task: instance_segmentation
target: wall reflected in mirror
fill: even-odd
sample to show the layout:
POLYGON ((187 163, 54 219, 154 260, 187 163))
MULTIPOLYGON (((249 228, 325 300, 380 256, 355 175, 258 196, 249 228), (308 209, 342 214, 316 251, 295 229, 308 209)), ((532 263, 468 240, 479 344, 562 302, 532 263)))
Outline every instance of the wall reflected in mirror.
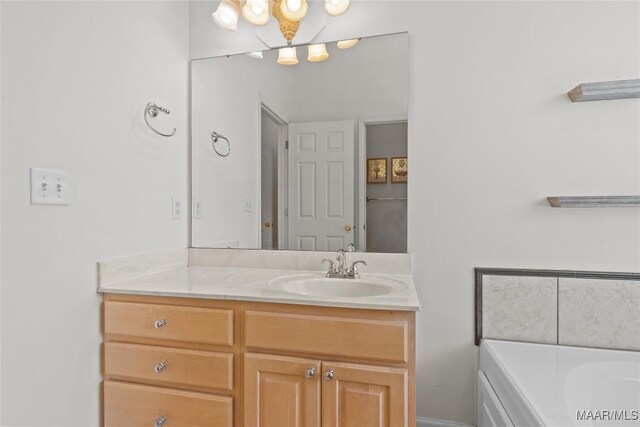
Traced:
POLYGON ((379 252, 407 252, 407 186, 410 179, 407 139, 408 78, 408 35, 402 33, 361 39, 347 49, 339 49, 336 42, 324 43, 329 57, 321 61, 309 61, 307 46, 296 47, 297 65, 283 65, 277 62, 282 56, 276 48, 258 55, 236 55, 192 61, 192 196, 193 200, 192 247, 292 250, 337 250, 353 243, 358 251, 379 252), (384 159, 384 174, 379 160, 376 172, 368 166, 375 159, 384 159), (220 140, 214 143, 213 131, 230 141, 220 140))

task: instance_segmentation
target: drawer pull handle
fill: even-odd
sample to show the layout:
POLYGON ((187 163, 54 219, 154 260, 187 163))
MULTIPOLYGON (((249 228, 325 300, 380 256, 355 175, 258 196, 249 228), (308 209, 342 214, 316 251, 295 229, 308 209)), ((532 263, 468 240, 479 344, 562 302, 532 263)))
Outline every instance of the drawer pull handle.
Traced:
POLYGON ((154 371, 157 373, 162 373, 166 367, 167 366, 166 362, 161 362, 157 364, 156 364, 154 368, 154 371))
POLYGON ((161 427, 165 424, 167 420, 166 417, 162 416, 161 417, 155 420, 154 423, 154 427, 161 427))
POLYGON ((159 329, 165 326, 167 322, 163 319, 160 319, 155 321, 154 326, 157 329, 159 329))
POLYGON ((304 373, 305 378, 310 379, 314 377, 315 373, 316 372, 314 367, 312 367, 307 369, 306 369, 304 373))
POLYGON ((328 381, 329 381, 333 380, 334 376, 334 372, 331 368, 330 370, 325 371, 323 375, 325 380, 328 381))

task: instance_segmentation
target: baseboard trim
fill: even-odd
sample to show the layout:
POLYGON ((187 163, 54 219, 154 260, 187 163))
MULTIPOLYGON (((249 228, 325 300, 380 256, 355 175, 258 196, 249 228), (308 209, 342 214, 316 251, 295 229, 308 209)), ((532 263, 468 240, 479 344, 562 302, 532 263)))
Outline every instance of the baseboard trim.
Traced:
POLYGON ((475 427, 469 424, 460 423, 452 421, 441 420, 424 417, 416 417, 416 426, 419 427, 475 427))

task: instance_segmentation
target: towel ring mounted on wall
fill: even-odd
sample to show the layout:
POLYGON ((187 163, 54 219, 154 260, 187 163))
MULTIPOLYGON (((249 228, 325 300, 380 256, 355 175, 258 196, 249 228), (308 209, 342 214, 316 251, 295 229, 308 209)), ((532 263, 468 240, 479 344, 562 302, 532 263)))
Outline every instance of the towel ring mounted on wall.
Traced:
POLYGON ((223 135, 215 131, 214 130, 211 134, 211 138, 213 142, 212 146, 214 150, 218 155, 222 157, 226 157, 230 155, 231 150, 230 147, 230 143, 228 139, 223 135), (219 140, 222 140, 226 141, 227 149, 225 154, 221 153, 216 146, 219 140))
POLYGON ((149 122, 148 117, 154 118, 158 116, 161 111, 166 114, 170 114, 170 110, 164 107, 158 106, 152 102, 148 102, 145 108, 144 113, 144 117, 145 121, 149 128, 159 135, 166 137, 170 137, 176 134, 176 128, 174 127, 173 131, 169 134, 162 133, 151 126, 149 122))

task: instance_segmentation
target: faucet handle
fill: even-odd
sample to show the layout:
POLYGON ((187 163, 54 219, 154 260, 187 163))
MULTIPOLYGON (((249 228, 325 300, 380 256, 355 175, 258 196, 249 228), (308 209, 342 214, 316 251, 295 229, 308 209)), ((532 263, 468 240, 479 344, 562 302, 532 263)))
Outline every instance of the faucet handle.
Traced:
POLYGON ((354 244, 353 243, 349 243, 346 250, 348 252, 355 252, 356 249, 354 244))
POLYGON ((325 264, 323 263, 327 262, 329 263, 329 272, 334 273, 337 271, 335 262, 333 260, 325 258, 321 262, 321 264, 325 264))
POLYGON ((358 271, 357 265, 359 264, 363 264, 364 266, 368 266, 367 265, 366 261, 362 260, 358 260, 358 261, 353 262, 348 270, 348 274, 352 275, 356 278, 360 278, 358 271))

